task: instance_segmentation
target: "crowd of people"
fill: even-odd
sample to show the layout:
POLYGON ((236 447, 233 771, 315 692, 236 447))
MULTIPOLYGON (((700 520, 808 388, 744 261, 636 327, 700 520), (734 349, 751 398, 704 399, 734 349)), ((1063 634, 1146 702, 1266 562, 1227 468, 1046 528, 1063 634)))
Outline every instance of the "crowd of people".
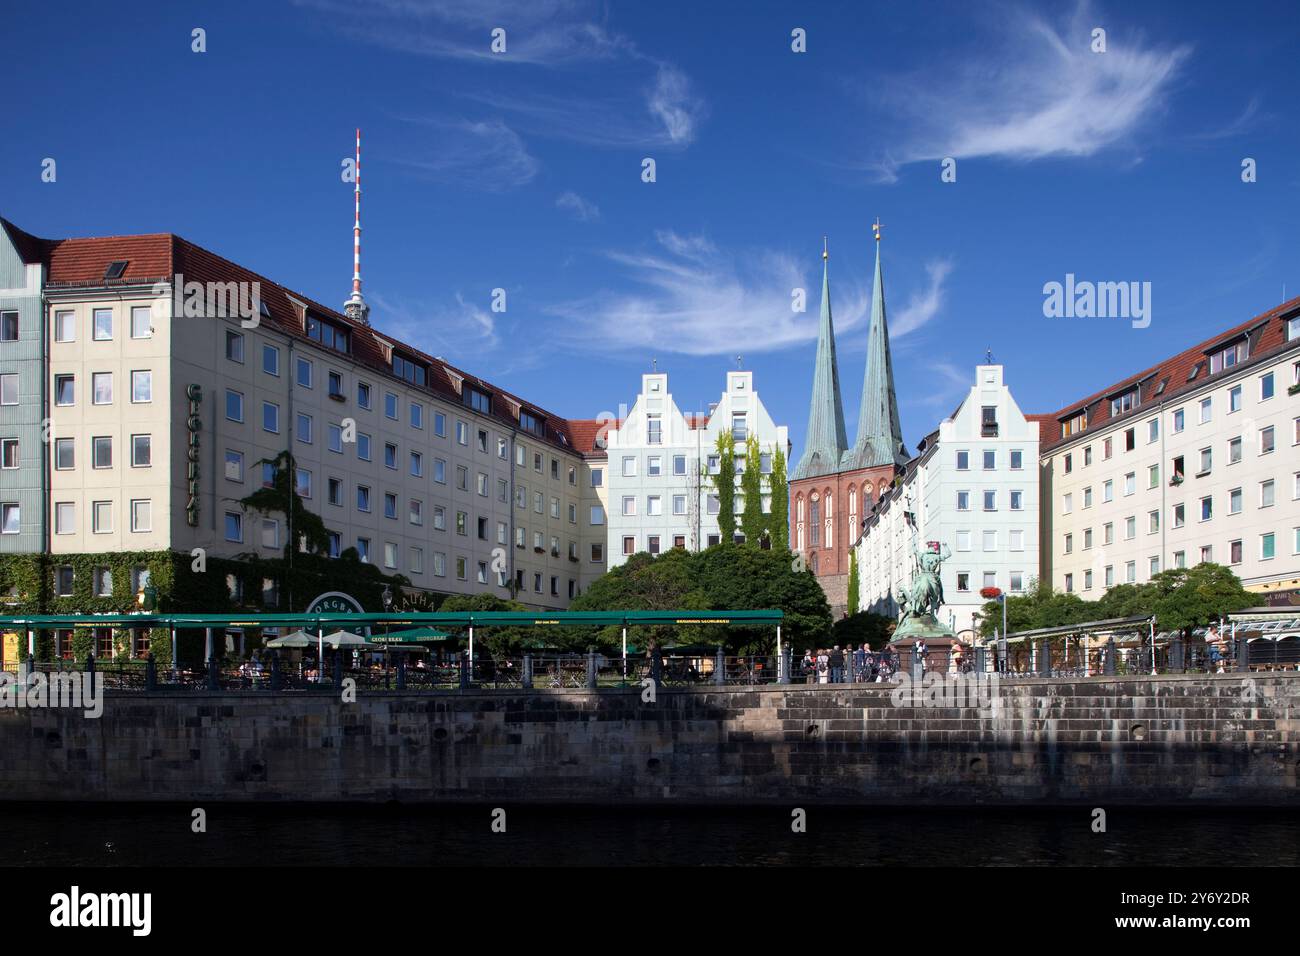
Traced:
POLYGON ((805 683, 854 683, 887 682, 898 671, 899 663, 897 655, 884 650, 872 651, 866 643, 855 649, 846 649, 836 645, 829 649, 806 649, 800 664, 800 673, 805 683))

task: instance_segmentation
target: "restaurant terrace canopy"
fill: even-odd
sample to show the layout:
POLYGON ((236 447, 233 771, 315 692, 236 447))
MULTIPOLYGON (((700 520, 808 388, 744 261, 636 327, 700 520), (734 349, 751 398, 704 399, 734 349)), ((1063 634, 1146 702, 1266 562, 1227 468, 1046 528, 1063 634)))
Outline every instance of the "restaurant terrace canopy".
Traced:
POLYGON ((360 628, 380 626, 467 628, 470 660, 474 658, 474 633, 475 627, 622 626, 623 656, 627 656, 627 627, 641 625, 702 625, 775 626, 777 653, 780 657, 783 613, 780 609, 709 611, 681 610, 636 610, 525 612, 509 611, 414 612, 365 613, 333 612, 266 614, 201 614, 179 613, 0 615, 0 631, 27 630, 28 654, 35 654, 36 631, 84 627, 165 628, 172 630, 173 662, 176 658, 175 633, 178 629, 208 629, 210 654, 212 632, 218 629, 299 627, 316 631, 320 642, 323 628, 349 626, 360 628))

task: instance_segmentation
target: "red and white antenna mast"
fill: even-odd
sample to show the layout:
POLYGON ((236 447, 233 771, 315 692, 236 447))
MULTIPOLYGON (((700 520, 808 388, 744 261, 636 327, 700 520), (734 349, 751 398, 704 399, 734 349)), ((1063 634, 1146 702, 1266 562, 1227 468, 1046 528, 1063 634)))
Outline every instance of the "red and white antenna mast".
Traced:
POLYGON ((363 325, 369 325, 368 315, 369 309, 363 298, 361 288, 360 258, 361 240, 360 208, 361 196, 360 151, 361 147, 360 130, 356 129, 356 150, 354 174, 355 187, 354 192, 355 211, 354 224, 354 269, 351 294, 344 307, 344 313, 351 319, 363 325))

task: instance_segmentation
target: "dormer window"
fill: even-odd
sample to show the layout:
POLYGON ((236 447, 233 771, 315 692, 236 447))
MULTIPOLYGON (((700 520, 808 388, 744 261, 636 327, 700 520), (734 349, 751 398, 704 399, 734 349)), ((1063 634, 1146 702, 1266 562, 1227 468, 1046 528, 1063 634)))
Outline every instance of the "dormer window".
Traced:
POLYGON ((478 388, 466 385, 462 392, 462 397, 466 405, 485 414, 491 414, 491 396, 486 392, 478 388))
POLYGON ((392 370, 394 375, 420 387, 427 386, 427 367, 423 364, 395 352, 392 356, 392 370))
POLYGON ((345 353, 349 353, 349 334, 346 328, 316 317, 309 314, 306 319, 305 328, 309 338, 331 349, 345 353))
POLYGON ((1217 350, 1210 355, 1210 373, 1214 374, 1232 367, 1246 359, 1249 352, 1249 340, 1244 338, 1232 345, 1217 350))
POLYGON ((1086 410, 1062 420, 1062 436, 1063 438, 1086 430, 1088 424, 1086 410))
POLYGON ((1111 399, 1111 415, 1113 418, 1126 413, 1137 407, 1139 403, 1139 393, 1137 388, 1133 388, 1111 399))
POLYGON ((545 436, 545 419, 528 411, 520 409, 519 422, 522 429, 540 436, 545 436))

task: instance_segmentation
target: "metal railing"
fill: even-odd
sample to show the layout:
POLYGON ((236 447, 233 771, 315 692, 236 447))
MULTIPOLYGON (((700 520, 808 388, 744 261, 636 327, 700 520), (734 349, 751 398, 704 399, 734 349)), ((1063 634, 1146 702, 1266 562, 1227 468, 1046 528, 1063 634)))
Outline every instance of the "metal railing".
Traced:
POLYGON ((285 661, 275 652, 239 664, 213 660, 204 665, 159 665, 150 657, 143 660, 22 661, 22 670, 47 674, 95 672, 105 689, 122 692, 238 691, 284 693, 337 692, 347 682, 365 692, 631 688, 652 680, 660 687, 757 686, 784 683, 807 686, 896 682, 902 675, 996 673, 1010 678, 1073 679, 1092 677, 1300 670, 1300 640, 1290 636, 1279 639, 1260 637, 1215 643, 1174 641, 1155 645, 1109 643, 1085 648, 1046 643, 993 643, 976 647, 929 649, 923 654, 912 648, 794 657, 787 645, 782 655, 666 654, 627 657, 597 652, 524 654, 511 656, 476 655, 471 665, 467 654, 409 664, 404 656, 369 665, 354 664, 345 654, 328 659, 322 671, 313 660, 285 661))

